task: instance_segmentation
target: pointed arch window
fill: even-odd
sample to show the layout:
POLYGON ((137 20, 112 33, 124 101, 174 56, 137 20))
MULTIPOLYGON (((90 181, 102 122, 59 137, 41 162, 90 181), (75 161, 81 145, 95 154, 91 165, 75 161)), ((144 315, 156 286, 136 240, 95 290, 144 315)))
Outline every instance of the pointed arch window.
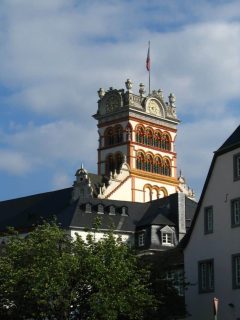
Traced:
POLYGON ((123 129, 121 125, 117 125, 116 127, 115 125, 114 132, 114 142, 117 144, 122 142, 123 140, 123 129))
POLYGON ((154 173, 161 174, 162 170, 162 162, 160 157, 158 155, 154 160, 154 165, 153 170, 154 168, 154 173))
POLYGON ((151 172, 153 171, 153 158, 152 156, 148 154, 146 157, 146 171, 151 172))
POLYGON ((145 169, 144 162, 145 162, 144 159, 144 154, 141 152, 140 151, 137 155, 136 165, 137 169, 143 170, 145 169))
POLYGON ((145 144, 150 145, 150 146, 153 145, 153 133, 151 129, 149 128, 147 128, 145 132, 145 137, 144 141, 145 139, 145 144))
POLYGON ((170 163, 168 159, 166 159, 164 160, 163 169, 163 175, 170 176, 171 176, 171 172, 170 163))
POLYGON ((107 128, 105 132, 105 146, 110 146, 114 144, 114 132, 112 127, 108 128, 107 128))
POLYGON ((165 133, 162 137, 161 143, 161 147, 162 149, 170 151, 170 146, 171 148, 170 141, 170 137, 166 134, 165 133))
POLYGON ((138 143, 142 143, 143 145, 144 141, 144 130, 143 128, 139 126, 138 128, 137 126, 136 135, 136 140, 138 143))
POLYGON ((161 146, 161 132, 157 131, 156 133, 155 131, 154 138, 154 146, 158 148, 162 147, 161 146))

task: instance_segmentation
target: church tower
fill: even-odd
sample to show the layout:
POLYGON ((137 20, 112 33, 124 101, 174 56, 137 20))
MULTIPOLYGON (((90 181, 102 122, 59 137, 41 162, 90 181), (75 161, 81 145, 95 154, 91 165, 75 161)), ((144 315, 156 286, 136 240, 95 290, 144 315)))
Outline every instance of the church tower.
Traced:
POLYGON ((179 121, 176 114, 175 97, 171 92, 168 98, 168 102, 165 103, 162 90, 154 91, 146 97, 143 83, 139 87, 139 94, 132 93, 132 82, 128 78, 125 84, 127 90, 122 89, 118 90, 111 87, 105 92, 101 87, 98 92, 99 97, 97 113, 93 116, 98 122, 99 143, 98 152, 98 175, 108 177, 109 183, 107 187, 103 189, 99 197, 111 199, 141 202, 145 202, 166 196, 179 191, 179 181, 177 177, 176 162, 177 156, 174 145, 179 121))

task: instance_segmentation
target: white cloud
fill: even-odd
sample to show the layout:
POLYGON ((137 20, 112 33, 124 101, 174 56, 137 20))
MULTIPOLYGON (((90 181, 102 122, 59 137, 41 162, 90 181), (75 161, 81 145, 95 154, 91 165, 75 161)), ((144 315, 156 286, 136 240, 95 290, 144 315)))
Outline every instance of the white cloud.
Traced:
POLYGON ((70 187, 71 186, 73 181, 73 177, 72 176, 70 177, 64 172, 56 172, 53 177, 52 181, 52 185, 54 189, 62 189, 66 187, 70 187))
POLYGON ((79 126, 78 123, 63 121, 37 126, 31 123, 27 126, 23 128, 14 124, 11 128, 15 131, 10 133, 2 135, 2 142, 9 147, 10 151, 0 150, 0 171, 6 171, 9 173, 19 175, 31 171, 36 173, 37 171, 41 172, 43 168, 51 168, 52 172, 56 172, 53 181, 53 186, 57 186, 58 181, 63 181, 66 185, 67 179, 67 173, 63 180, 63 173, 58 177, 59 170, 63 171, 62 167, 65 167, 65 174, 69 169, 67 168, 73 168, 71 174, 71 180, 73 180, 75 171, 80 166, 82 162, 87 164, 89 170, 95 173, 97 158, 97 134, 95 129, 87 126, 79 126))
POLYGON ((22 154, 18 152, 11 150, 0 150, 0 171, 3 171, 7 172, 12 175, 22 175, 28 172, 32 169, 31 167, 31 163, 29 163, 28 159, 22 154))

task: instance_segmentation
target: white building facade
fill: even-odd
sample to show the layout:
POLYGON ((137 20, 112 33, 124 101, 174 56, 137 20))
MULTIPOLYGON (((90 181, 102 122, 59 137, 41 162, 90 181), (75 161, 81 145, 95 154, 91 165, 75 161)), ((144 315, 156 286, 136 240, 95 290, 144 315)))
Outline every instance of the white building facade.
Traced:
POLYGON ((189 284, 185 294, 187 309, 190 315, 188 319, 197 320, 207 320, 214 319, 213 308, 213 299, 217 298, 219 302, 217 320, 240 320, 240 125, 220 148, 215 152, 192 225, 185 244, 184 255, 184 261, 186 281, 189 284))

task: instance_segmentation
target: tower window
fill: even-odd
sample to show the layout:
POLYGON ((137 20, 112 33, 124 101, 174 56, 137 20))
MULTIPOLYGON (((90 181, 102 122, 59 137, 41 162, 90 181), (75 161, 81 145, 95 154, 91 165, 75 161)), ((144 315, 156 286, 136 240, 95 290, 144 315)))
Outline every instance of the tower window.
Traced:
POLYGON ((115 127, 114 130, 114 143, 117 144, 122 142, 123 140, 123 130, 121 125, 119 125, 115 127))
POLYGON ((112 127, 108 128, 107 128, 105 132, 105 146, 110 146, 114 144, 114 132, 112 127))

